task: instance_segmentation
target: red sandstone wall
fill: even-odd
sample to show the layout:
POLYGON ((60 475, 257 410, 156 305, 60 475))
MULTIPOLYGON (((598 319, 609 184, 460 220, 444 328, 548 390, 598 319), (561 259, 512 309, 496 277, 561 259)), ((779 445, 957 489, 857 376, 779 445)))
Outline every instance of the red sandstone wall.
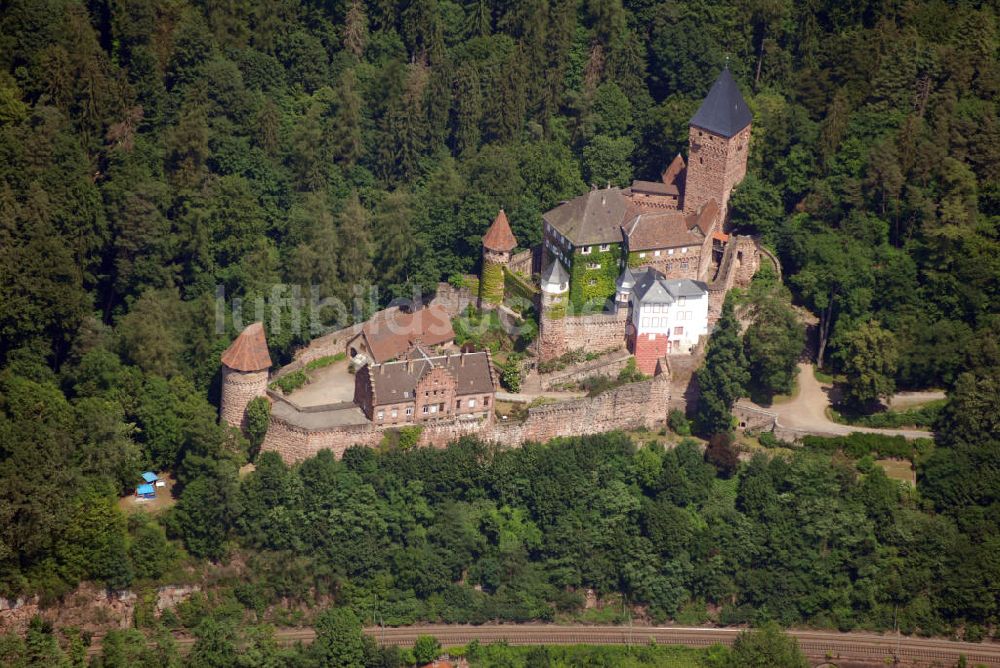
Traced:
MULTIPOLYGON (((652 428, 664 424, 671 398, 670 375, 664 374, 653 379, 625 385, 592 398, 575 400, 531 408, 525 421, 521 423, 498 423, 491 417, 485 420, 459 419, 425 425, 419 443, 428 446, 443 446, 463 436, 473 435, 483 439, 514 447, 528 441, 544 441, 555 437, 602 433, 611 430, 644 427, 652 428)), ((383 429, 370 424, 315 431, 295 427, 273 416, 261 451, 277 451, 286 462, 292 463, 313 456, 321 449, 330 449, 339 459, 347 448, 356 444, 372 448, 381 441, 383 429)))
POLYGON ((231 369, 223 365, 222 370, 222 385, 220 401, 220 414, 223 421, 228 424, 242 429, 245 425, 245 417, 246 407, 251 400, 257 397, 266 395, 268 380, 268 371, 250 372, 242 372, 231 369))
POLYGON ((687 170, 684 201, 684 211, 689 212, 697 212, 709 199, 714 199, 719 203, 723 217, 732 188, 745 177, 747 156, 751 125, 733 137, 728 139, 722 136, 691 126, 689 133, 689 156, 687 170))
POLYGON ((528 249, 511 256, 508 266, 509 270, 515 273, 528 277, 532 275, 534 253, 532 249, 528 249))
POLYGON ((703 270, 707 271, 707 267, 711 265, 711 255, 707 256, 706 260, 702 260, 704 246, 688 246, 688 253, 680 253, 679 249, 672 255, 668 255, 664 249, 659 257, 655 256, 652 251, 646 251, 646 257, 638 260, 644 266, 650 266, 661 272, 669 279, 681 279, 702 280, 703 270), (682 267, 683 262, 687 264, 686 268, 682 267))
POLYGON ((563 319, 565 345, 567 350, 582 349, 589 351, 604 351, 616 348, 625 349, 626 342, 625 335, 625 329, 627 322, 627 314, 623 313, 609 315, 603 314, 574 317, 567 317, 563 319))

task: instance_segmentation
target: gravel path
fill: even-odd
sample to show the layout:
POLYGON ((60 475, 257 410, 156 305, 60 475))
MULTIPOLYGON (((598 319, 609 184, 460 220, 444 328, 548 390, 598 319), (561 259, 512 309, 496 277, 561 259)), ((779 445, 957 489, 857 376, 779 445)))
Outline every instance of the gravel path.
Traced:
POLYGON ((889 435, 901 435, 907 438, 933 438, 933 432, 915 429, 882 429, 838 424, 829 419, 826 414, 826 410, 831 404, 830 393, 833 387, 820 383, 815 377, 812 364, 801 363, 799 367, 798 383, 799 389, 797 396, 788 402, 767 407, 758 407, 776 414, 779 422, 782 426, 809 432, 818 435, 845 435, 856 432, 879 433, 889 435))

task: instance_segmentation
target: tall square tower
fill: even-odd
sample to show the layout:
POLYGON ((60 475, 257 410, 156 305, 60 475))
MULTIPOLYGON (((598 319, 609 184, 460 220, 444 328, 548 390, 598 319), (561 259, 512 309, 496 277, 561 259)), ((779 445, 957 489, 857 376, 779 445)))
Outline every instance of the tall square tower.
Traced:
POLYGON ((689 124, 689 150, 683 208, 686 213, 697 213, 708 200, 716 200, 724 219, 731 190, 745 177, 752 118, 750 111, 728 68, 723 70, 689 124))

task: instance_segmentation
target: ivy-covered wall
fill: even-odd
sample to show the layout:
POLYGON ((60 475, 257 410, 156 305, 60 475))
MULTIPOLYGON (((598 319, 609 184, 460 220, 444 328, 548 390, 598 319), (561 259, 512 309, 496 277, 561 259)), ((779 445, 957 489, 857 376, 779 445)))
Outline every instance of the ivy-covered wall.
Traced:
POLYGON ((567 294, 551 295, 546 299, 544 307, 545 311, 544 315, 548 318, 554 320, 558 320, 564 318, 566 314, 566 308, 567 294))
POLYGON ((535 300, 538 290, 525 280, 505 268, 504 271, 504 292, 503 299, 505 304, 517 312, 524 310, 528 306, 535 304, 535 300))
POLYGON ((484 262, 481 277, 479 295, 482 302, 498 305, 502 303, 504 295, 504 272, 501 265, 489 262, 484 262))
POLYGON ((570 270, 570 302, 576 312, 580 312, 588 302, 596 302, 600 304, 615 295, 617 279, 621 272, 620 264, 622 249, 621 244, 612 244, 609 250, 604 252, 594 251, 584 256, 577 250, 572 257, 572 266, 570 270), (592 263, 599 263, 601 268, 593 269, 587 268, 592 263))
POLYGON ((649 263, 650 259, 649 257, 649 253, 647 253, 647 257, 640 258, 640 253, 633 251, 628 254, 628 266, 631 268, 636 268, 649 263))

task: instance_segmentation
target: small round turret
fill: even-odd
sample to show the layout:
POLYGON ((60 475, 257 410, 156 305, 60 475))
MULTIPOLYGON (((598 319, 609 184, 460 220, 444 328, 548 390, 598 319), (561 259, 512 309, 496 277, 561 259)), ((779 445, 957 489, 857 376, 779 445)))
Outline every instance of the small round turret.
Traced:
POLYGON ((267 395, 268 371, 272 364, 262 323, 257 321, 245 328, 222 355, 222 382, 220 406, 221 419, 228 424, 242 429, 245 427, 246 407, 254 398, 267 395))
POLYGON ((504 302, 504 269, 510 265, 512 251, 517 247, 517 242, 512 232, 505 213, 502 208, 483 238, 482 267, 479 296, 480 306, 484 303, 498 305, 504 302))

